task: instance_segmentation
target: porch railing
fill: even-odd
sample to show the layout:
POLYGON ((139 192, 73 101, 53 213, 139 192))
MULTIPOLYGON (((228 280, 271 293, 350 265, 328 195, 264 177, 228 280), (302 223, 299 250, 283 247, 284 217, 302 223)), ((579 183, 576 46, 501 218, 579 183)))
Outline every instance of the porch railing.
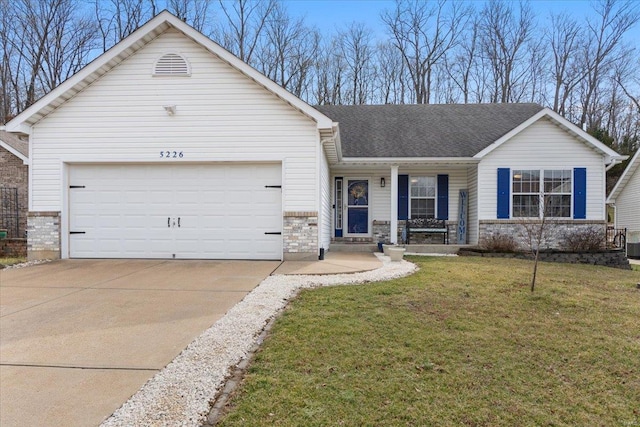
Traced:
POLYGON ((627 228, 616 228, 612 226, 607 226, 606 239, 607 247, 613 249, 624 249, 626 245, 626 236, 627 228))

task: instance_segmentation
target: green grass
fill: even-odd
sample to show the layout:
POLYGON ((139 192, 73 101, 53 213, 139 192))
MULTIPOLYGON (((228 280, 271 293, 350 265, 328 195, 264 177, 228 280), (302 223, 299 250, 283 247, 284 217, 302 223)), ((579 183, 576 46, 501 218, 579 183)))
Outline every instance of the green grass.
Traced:
POLYGON ((4 266, 8 266, 21 263, 26 262, 26 258, 17 257, 0 257, 0 269, 4 267, 4 266))
POLYGON ((599 267, 541 263, 535 294, 528 291, 532 265, 529 261, 464 258, 412 258, 422 269, 412 277, 380 283, 303 291, 278 320, 251 365, 222 422, 221 426, 339 426, 510 426, 519 425, 579 426, 595 425, 640 426, 640 291, 635 287, 640 280, 640 273, 599 267))

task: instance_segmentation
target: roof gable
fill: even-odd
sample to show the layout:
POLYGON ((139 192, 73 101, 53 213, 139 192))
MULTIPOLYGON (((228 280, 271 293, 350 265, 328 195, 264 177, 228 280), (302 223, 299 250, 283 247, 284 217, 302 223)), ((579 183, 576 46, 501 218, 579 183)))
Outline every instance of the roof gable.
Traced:
POLYGON ((29 150, 28 143, 5 131, 0 130, 0 146, 22 160, 24 164, 29 164, 29 150))
POLYGON ((168 29, 175 28, 231 66, 316 122, 319 129, 332 131, 333 122, 327 117, 297 97, 287 91, 210 39, 188 25, 178 18, 167 11, 163 11, 82 69, 5 125, 7 131, 19 133, 30 134, 30 127, 112 69, 168 29))
POLYGON ((629 163, 616 183, 609 196, 607 199, 606 203, 615 203, 616 199, 634 175, 639 169, 640 165, 640 148, 635 154, 632 159, 629 163))
POLYGON ((482 158, 533 124, 544 118, 548 118, 566 131, 572 136, 606 157, 605 164, 610 164, 624 160, 627 156, 622 156, 598 140, 550 109, 544 108, 513 129, 479 152, 473 157, 478 158, 482 158))

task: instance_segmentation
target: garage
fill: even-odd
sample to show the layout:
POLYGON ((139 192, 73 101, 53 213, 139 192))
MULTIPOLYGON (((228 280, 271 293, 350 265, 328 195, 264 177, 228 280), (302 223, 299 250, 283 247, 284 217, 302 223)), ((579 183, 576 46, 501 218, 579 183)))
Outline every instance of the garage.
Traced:
POLYGON ((68 166, 69 240, 69 258, 147 258, 176 259, 229 259, 282 260, 282 173, 280 164, 263 164, 234 163, 230 164, 75 164, 68 166))

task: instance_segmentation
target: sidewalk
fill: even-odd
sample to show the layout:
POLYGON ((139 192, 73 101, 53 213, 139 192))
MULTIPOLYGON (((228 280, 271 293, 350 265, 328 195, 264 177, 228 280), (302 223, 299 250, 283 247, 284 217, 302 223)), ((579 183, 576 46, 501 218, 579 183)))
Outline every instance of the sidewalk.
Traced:
POLYGON ((382 267, 382 262, 376 257, 374 253, 360 252, 327 252, 323 261, 285 261, 271 274, 278 275, 322 275, 348 273, 354 273, 368 271, 382 267))

